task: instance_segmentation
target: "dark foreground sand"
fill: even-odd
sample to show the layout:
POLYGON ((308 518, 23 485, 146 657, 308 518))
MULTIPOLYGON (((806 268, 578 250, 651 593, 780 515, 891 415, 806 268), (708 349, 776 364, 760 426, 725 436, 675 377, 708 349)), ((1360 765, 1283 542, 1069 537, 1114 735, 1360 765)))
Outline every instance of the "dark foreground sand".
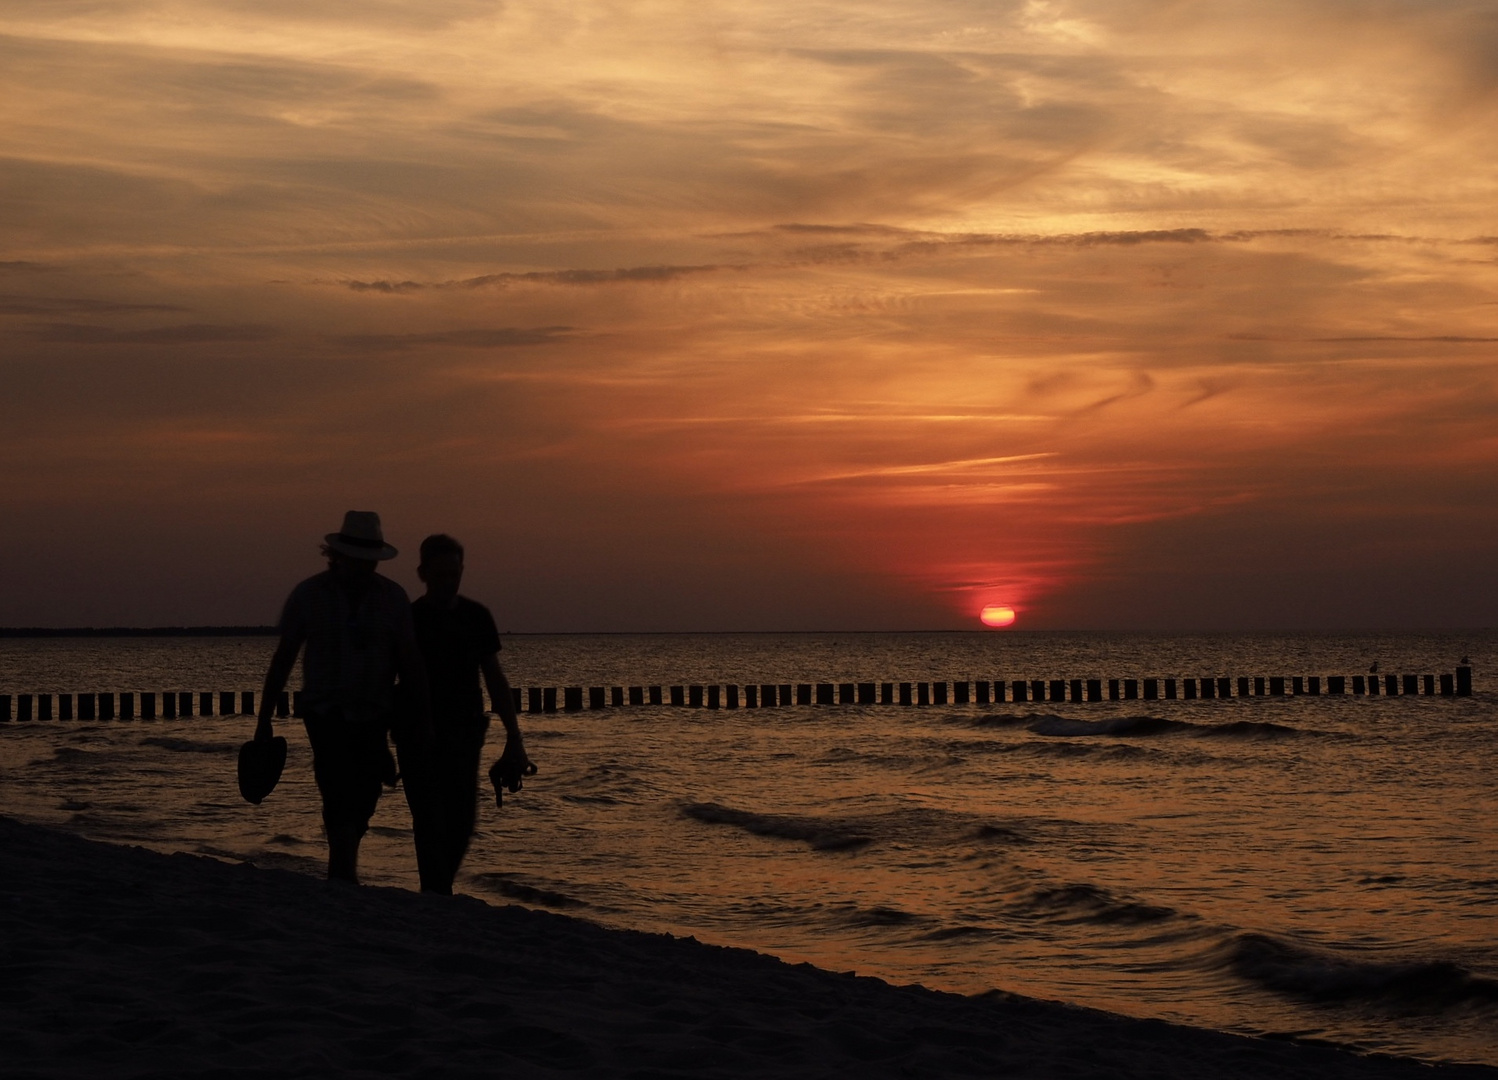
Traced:
POLYGON ((1323 1047, 1247 1039, 1003 995, 965 998, 783 963, 759 954, 655 935, 614 931, 557 915, 387 889, 338 887, 305 876, 102 844, 0 818, 0 1077, 255 1076, 939 1077, 944 1076, 1119 1077, 1496 1078, 1498 1069, 1426 1067, 1405 1060, 1360 1057, 1323 1047))

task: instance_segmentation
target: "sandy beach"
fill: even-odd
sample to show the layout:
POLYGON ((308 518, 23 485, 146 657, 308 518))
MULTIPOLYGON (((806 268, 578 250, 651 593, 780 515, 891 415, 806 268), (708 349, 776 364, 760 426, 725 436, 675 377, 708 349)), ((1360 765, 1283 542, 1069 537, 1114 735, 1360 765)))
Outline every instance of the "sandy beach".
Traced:
POLYGON ((1496 1077, 1498 1071, 1476 1067, 1438 1067, 1291 1042, 1249 1039, 1000 994, 965 997, 784 963, 769 956, 666 936, 611 930, 560 915, 391 889, 336 886, 299 874, 93 842, 62 832, 0 818, 0 1035, 7 1077, 246 1076, 468 1076, 793 1077, 994 1075, 1048 1077, 1496 1077))

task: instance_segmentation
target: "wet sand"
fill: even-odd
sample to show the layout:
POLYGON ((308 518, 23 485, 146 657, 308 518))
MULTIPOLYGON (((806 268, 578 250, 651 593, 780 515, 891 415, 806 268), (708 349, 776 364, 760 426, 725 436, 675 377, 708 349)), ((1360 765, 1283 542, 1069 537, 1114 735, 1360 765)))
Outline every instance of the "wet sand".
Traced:
POLYGON ((666 936, 613 930, 555 914, 390 889, 338 886, 298 874, 105 844, 0 817, 0 1042, 4 1077, 258 1076, 583 1077, 1095 1077, 1498 1078, 1498 1069, 1439 1067, 1288 1041, 1250 1039, 1001 994, 965 997, 784 963, 771 957, 666 936))

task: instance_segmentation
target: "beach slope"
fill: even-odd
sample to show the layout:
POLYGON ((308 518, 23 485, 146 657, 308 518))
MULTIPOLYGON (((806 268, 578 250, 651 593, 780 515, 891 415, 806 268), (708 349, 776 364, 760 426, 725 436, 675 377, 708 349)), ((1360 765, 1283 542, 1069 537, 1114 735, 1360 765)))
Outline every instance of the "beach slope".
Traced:
POLYGON ((998 994, 969 998, 789 964, 755 953, 652 934, 616 931, 548 913, 387 889, 339 887, 301 875, 104 844, 0 817, 0 1039, 5 1077, 259 1076, 582 1077, 1135 1077, 1418 1078, 1498 1078, 1498 1070, 1423 1065, 1289 1042, 1249 1039, 998 994))

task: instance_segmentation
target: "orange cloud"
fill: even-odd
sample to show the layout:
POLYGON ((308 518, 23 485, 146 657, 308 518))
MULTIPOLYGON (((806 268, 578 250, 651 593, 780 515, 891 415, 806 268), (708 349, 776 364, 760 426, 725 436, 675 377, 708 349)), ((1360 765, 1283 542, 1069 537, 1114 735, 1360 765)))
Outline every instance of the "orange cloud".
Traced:
MULTIPOLYGON (((1478 3, 1179 5, 1099 2, 740 4, 731 11, 453 2, 418 11, 383 5, 134 3, 79 7, 17 3, 0 16, 0 319, 8 344, 0 406, 0 498, 19 536, 0 556, 42 560, 80 583, 65 605, 41 586, 0 600, 0 622, 95 622, 124 607, 120 578, 147 582, 123 622, 254 619, 345 504, 379 506, 400 529, 463 532, 518 628, 974 625, 985 603, 1014 605, 1024 625, 1346 624, 1380 616, 1351 581, 1458 563, 1491 539, 1497 273, 1492 117, 1498 25, 1478 3), (1253 575, 1297 584, 1245 599, 1225 583, 1253 575), (232 539, 199 548, 179 529, 186 513, 232 539), (236 583, 212 588, 212 551, 243 566, 236 583), (128 536, 101 556, 84 538, 128 536), (1205 616, 1184 597, 1224 595, 1205 616)), ((1442 571, 1394 617, 1483 620, 1498 577, 1464 578, 1456 608, 1430 600, 1458 578, 1442 571)))

